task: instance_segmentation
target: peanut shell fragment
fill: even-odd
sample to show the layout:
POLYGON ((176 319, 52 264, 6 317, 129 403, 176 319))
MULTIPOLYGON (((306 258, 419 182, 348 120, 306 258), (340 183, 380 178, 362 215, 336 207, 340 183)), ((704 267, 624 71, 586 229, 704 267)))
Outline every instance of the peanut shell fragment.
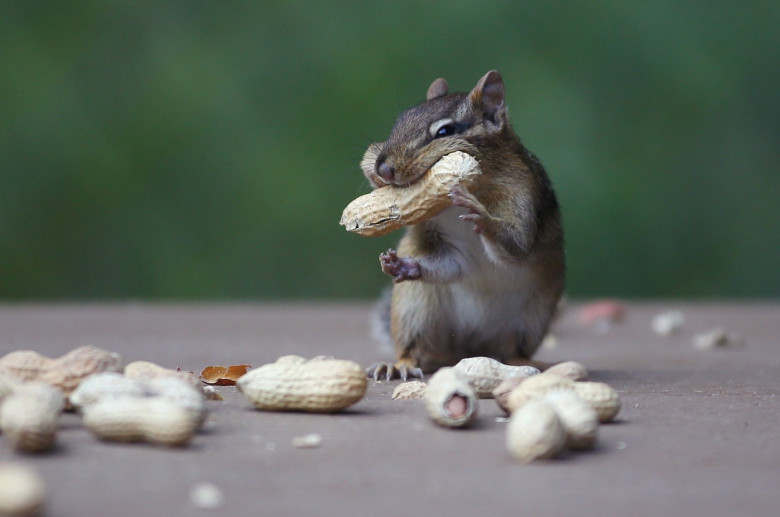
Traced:
POLYGON ((209 366, 203 369, 200 375, 200 379, 205 383, 211 385, 218 385, 222 386, 229 385, 235 385, 238 379, 246 373, 251 366, 246 364, 241 365, 223 366, 209 366))
POLYGON ((317 433, 310 433, 305 435, 293 437, 291 441, 292 446, 296 448, 301 448, 305 449, 310 448, 315 448, 319 447, 323 443, 323 439, 321 435, 317 433))
POLYGON ((398 384, 395 388, 391 397, 392 400, 413 400, 422 399, 428 384, 422 381, 409 381, 398 384))
POLYGON ((267 364, 249 371, 237 381, 237 387, 253 404, 258 409, 276 411, 337 412, 357 403, 364 396, 367 386, 365 373, 359 364, 352 361, 327 358, 316 358, 308 361, 288 360, 288 355, 279 362, 267 364))
POLYGON ((192 486, 190 490, 189 497, 191 504, 196 508, 202 510, 216 510, 221 508, 225 505, 226 499, 224 492, 220 487, 213 483, 212 482, 199 482, 192 486))
POLYGON ((365 236, 377 236, 389 233, 406 225, 416 224, 432 217, 450 205, 448 195, 453 186, 461 184, 467 186, 481 173, 477 160, 467 153, 456 151, 443 157, 435 164, 419 179, 407 187, 387 186, 378 188, 371 192, 352 201, 344 210, 339 224, 343 226, 349 231, 365 236))
POLYGON ((685 316, 680 310, 671 310, 656 315, 653 319, 651 325, 653 331, 657 334, 666 337, 670 336, 679 332, 684 325, 685 321, 685 316))
POLYGON ((693 346, 699 350, 710 350, 718 348, 735 348, 745 346, 745 340, 736 334, 726 332, 723 328, 718 327, 706 332, 697 334, 692 339, 693 346))

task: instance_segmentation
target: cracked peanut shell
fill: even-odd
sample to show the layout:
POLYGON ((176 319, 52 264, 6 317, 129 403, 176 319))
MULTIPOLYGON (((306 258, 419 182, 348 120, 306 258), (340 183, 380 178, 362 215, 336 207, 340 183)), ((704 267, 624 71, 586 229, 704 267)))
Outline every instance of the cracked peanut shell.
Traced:
POLYGON ((398 384, 395 388, 391 396, 391 400, 413 400, 422 399, 428 384, 423 381, 408 381, 398 384))
POLYGON ((423 401, 430 416, 438 425, 449 427, 462 427, 468 425, 476 418, 478 405, 478 397, 465 374, 452 367, 445 367, 438 370, 430 379, 423 395, 423 401))

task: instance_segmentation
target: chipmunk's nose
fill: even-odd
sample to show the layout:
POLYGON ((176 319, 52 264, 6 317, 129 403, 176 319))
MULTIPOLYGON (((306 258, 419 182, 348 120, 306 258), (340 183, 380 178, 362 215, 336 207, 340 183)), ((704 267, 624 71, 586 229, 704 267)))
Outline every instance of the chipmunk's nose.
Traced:
POLYGON ((376 172, 379 177, 388 182, 390 182, 394 179, 396 171, 392 165, 388 164, 386 160, 382 159, 382 160, 377 161, 376 168, 376 172))

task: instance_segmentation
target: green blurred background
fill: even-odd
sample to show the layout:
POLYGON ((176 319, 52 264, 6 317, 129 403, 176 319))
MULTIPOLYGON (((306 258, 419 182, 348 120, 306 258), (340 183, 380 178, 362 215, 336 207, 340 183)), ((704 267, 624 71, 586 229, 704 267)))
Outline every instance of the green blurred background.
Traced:
POLYGON ((338 224, 342 207, 369 189, 357 165, 368 142, 386 138, 398 112, 423 100, 430 81, 444 75, 455 90, 469 90, 487 70, 498 69, 505 78, 511 120, 520 136, 548 168, 562 203, 567 234, 568 294, 577 297, 777 297, 780 293, 780 96, 780 3, 767 1, 450 2, 21 2, 0 2, 0 298, 7 300, 92 299, 367 299, 388 283, 378 268, 377 254, 397 241, 397 234, 371 240, 347 233, 338 224))

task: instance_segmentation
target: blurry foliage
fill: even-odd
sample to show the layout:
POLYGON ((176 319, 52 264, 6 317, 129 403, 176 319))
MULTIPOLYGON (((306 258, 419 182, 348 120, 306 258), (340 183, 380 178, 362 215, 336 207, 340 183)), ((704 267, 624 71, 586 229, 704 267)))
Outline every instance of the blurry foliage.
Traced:
POLYGON ((780 4, 773 2, 613 2, 598 2, 184 2, 4 2, 0 3, 0 297, 4 299, 122 298, 177 299, 368 298, 388 283, 378 269, 377 254, 397 241, 398 234, 371 240, 349 234, 336 224, 346 203, 369 188, 356 165, 369 141, 385 139, 398 112, 423 100, 428 83, 443 75, 456 90, 470 89, 489 68, 504 74, 512 122, 527 145, 543 160, 559 192, 567 232, 568 292, 575 296, 673 297, 680 296, 777 296, 780 292, 780 169, 779 84, 780 4))

